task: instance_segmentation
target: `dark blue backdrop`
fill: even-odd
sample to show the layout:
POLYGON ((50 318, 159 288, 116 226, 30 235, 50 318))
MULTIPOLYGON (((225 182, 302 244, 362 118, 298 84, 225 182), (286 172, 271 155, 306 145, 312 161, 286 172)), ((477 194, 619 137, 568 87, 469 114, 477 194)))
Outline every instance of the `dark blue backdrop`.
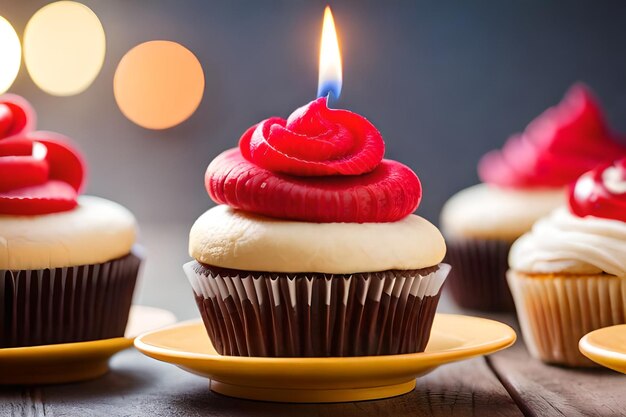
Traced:
MULTIPOLYGON (((219 152, 234 145, 246 127, 269 115, 288 115, 290 111, 312 99, 316 93, 318 44, 324 5, 322 1, 277 1, 84 0, 100 17, 107 35, 107 53, 104 69, 89 90, 75 97, 61 98, 48 96, 33 85, 23 68, 12 90, 29 98, 39 111, 40 127, 69 134, 82 146, 92 167, 88 192, 116 199, 131 208, 143 222, 191 222, 211 204, 201 182, 206 165, 219 152), (168 39, 182 43, 196 54, 204 67, 207 83, 204 99, 196 114, 181 126, 161 132, 143 130, 121 116, 112 94, 113 71, 123 54, 138 43, 154 39, 168 39)), ((458 189, 476 182, 475 163, 485 151, 501 145, 508 135, 523 128, 530 119, 559 99, 569 84, 582 79, 595 89, 604 104, 614 126, 626 130, 626 2, 518 1, 453 1, 331 1, 342 44, 344 63, 344 93, 338 105, 361 113, 375 122, 387 141, 387 155, 413 167, 422 179, 425 195, 419 213, 435 221, 445 199, 458 189)), ((20 36, 29 17, 46 1, 2 0, 0 13, 14 24, 20 36)))

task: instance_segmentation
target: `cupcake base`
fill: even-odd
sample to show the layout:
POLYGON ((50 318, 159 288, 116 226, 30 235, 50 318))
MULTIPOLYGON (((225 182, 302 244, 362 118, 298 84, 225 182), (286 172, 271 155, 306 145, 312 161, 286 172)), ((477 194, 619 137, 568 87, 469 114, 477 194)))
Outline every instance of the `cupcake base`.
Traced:
POLYGON ((509 271, 507 278, 514 297, 520 324, 528 350, 535 357, 549 363, 571 366, 598 366, 581 354, 578 348, 579 340, 586 334, 597 329, 626 322, 626 277, 618 277, 606 274, 590 275, 578 275, 526 274, 514 271, 509 271))
POLYGON ((425 269, 405 271, 391 271, 342 275, 308 273, 286 274, 241 271, 205 265, 193 261, 183 266, 193 288, 196 300, 209 336, 219 354, 235 356, 298 357, 358 356, 409 353, 423 351, 428 341, 432 324, 442 285, 451 267, 445 264, 425 269))
POLYGON ((136 280, 141 262, 139 255, 134 251, 124 257, 100 264, 37 270, 0 270, 0 348, 17 347, 77 342, 111 338, 123 336, 127 322, 136 280))
POLYGON ((450 273, 446 287, 455 302, 461 307, 480 311, 503 312, 514 312, 514 305, 512 296, 506 282, 506 272, 508 268, 508 255, 512 242, 503 240, 454 237, 446 237, 447 251, 445 261, 454 267, 450 273))

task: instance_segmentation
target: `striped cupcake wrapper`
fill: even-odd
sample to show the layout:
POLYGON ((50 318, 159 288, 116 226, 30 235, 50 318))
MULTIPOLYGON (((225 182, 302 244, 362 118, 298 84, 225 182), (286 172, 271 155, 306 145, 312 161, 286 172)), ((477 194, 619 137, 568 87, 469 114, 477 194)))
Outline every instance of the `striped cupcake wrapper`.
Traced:
POLYGON ((453 266, 446 287, 455 302, 460 306, 464 308, 482 311, 498 311, 511 312, 515 310, 512 297, 506 281, 506 272, 508 268, 508 255, 512 243, 505 240, 446 237, 447 252, 445 261, 453 266))
POLYGON ((442 264, 430 269, 411 271, 391 271, 345 275, 319 274, 281 274, 230 270, 202 265, 193 261, 184 265, 184 270, 193 288, 198 306, 212 343, 219 354, 237 356, 295 357, 359 356, 421 352, 426 347, 442 286, 450 269, 449 265, 442 264))
POLYGON ((570 366, 598 366, 579 352, 578 345, 580 339, 586 334, 599 328, 626 323, 626 277, 618 277, 606 274, 557 276, 553 275, 529 275, 509 270, 507 277, 514 298, 520 324, 526 345, 533 356, 546 362, 570 366))
POLYGON ((107 262, 98 264, 36 270, 0 270, 0 348, 30 346, 76 342, 110 338, 123 336, 127 322, 136 280, 142 260, 139 249, 134 247, 132 252, 126 256, 107 262))

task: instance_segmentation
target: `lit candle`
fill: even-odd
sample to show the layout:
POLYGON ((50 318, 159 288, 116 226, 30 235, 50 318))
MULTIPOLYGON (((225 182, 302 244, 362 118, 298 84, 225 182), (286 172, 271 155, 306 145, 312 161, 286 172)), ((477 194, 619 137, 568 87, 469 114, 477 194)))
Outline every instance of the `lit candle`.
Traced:
POLYGON ((342 63, 337 34, 332 13, 329 6, 326 6, 324 16, 321 40, 319 62, 318 87, 317 98, 331 95, 331 92, 335 99, 339 98, 342 86, 342 63))
POLYGON ((288 118, 271 117, 252 126, 241 136, 238 147, 222 153, 208 166, 205 178, 205 185, 211 198, 219 204, 226 204, 238 209, 278 218, 319 222, 390 222, 400 220, 415 210, 421 198, 421 184, 412 170, 398 162, 383 159, 385 147, 381 133, 366 118, 349 110, 329 108, 327 102, 340 96, 342 84, 342 65, 337 35, 330 7, 326 7, 322 32, 319 61, 318 98, 292 112, 288 118))

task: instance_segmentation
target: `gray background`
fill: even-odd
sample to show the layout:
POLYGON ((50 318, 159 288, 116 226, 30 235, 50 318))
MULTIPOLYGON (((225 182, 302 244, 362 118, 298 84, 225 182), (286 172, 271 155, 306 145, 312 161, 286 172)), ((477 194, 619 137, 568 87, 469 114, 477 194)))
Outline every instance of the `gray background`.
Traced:
MULTIPOLYGON (((193 306, 179 267, 186 258, 186 234, 195 217, 212 205, 203 187, 203 173, 210 160, 224 149, 235 146, 240 134, 250 125, 270 115, 287 116, 292 110, 312 99, 316 93, 318 46, 324 1, 83 0, 101 19, 107 35, 107 52, 103 69, 91 87, 80 95, 63 98, 46 95, 33 84, 23 66, 11 91, 26 96, 37 108, 40 128, 65 133, 77 141, 91 165, 87 192, 114 199, 130 208, 138 216, 150 258, 138 300, 170 307, 183 316, 191 315, 193 306), (197 112, 182 125, 165 131, 144 130, 127 120, 117 108, 112 91, 114 69, 125 52, 142 41, 166 38, 183 44, 196 54, 203 66, 206 78, 205 96, 197 112)), ((601 99, 614 127, 626 130, 626 4, 622 1, 490 1, 331 1, 342 45, 344 68, 343 95, 338 105, 366 115, 380 129, 387 143, 387 156, 412 166, 423 182, 424 196, 418 213, 434 221, 444 201, 454 192, 477 181, 475 166, 480 156, 501 143, 547 107, 557 102, 570 84, 581 79, 590 85, 601 99)), ((20 37, 30 16, 47 1, 0 0, 0 13, 13 23, 20 37)))

